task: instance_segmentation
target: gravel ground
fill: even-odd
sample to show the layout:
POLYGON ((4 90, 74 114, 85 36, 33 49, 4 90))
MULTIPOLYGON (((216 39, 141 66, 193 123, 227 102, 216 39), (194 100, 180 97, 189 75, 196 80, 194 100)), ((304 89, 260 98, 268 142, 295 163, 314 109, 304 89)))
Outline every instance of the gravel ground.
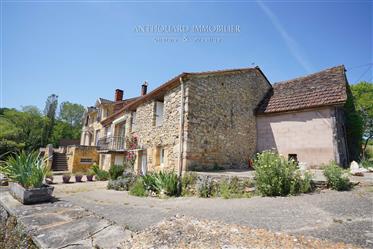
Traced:
MULTIPOLYGON (((93 191, 75 192, 70 187, 74 185, 81 187, 77 184, 71 184, 68 188, 60 189, 56 185, 56 193, 60 194, 62 199, 66 199, 86 208, 110 220, 128 228, 132 231, 140 231, 178 214, 201 219, 220 221, 225 223, 243 225, 252 228, 260 228, 275 232, 283 232, 294 235, 303 235, 338 242, 349 243, 368 248, 373 248, 373 188, 358 188, 353 191, 345 192, 339 192, 327 190, 320 193, 308 194, 291 197, 279 197, 275 198, 259 197, 226 200, 218 198, 206 199, 193 197, 164 199, 152 198, 144 198, 131 196, 126 192, 107 190, 98 188, 93 191)), ((104 185, 100 183, 100 188, 104 185)))
POLYGON ((237 225, 230 225, 215 221, 201 220, 190 217, 181 216, 177 216, 168 219, 156 225, 150 227, 141 232, 139 232, 121 246, 124 248, 160 248, 164 249, 169 248, 265 248, 269 249, 288 248, 329 248, 334 249, 351 248, 360 248, 355 246, 342 243, 333 243, 317 239, 300 236, 292 236, 282 233, 275 233, 262 229, 252 229, 248 227, 237 225))

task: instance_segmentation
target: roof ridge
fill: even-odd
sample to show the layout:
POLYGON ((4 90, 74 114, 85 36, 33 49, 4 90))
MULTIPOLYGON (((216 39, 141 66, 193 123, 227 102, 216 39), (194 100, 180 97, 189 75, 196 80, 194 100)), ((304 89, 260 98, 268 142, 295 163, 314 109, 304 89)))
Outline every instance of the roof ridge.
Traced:
POLYGON ((232 72, 239 71, 243 71, 254 70, 258 68, 259 67, 245 67, 243 68, 236 68, 230 69, 212 70, 207 71, 193 72, 184 72, 181 74, 194 75, 208 74, 219 73, 232 72))
POLYGON ((318 74, 323 73, 329 71, 333 69, 342 68, 345 70, 345 68, 343 64, 336 66, 321 70, 321 71, 316 72, 312 73, 302 76, 297 77, 292 79, 280 81, 274 83, 273 86, 280 85, 280 84, 293 83, 295 81, 300 80, 317 75, 318 74))

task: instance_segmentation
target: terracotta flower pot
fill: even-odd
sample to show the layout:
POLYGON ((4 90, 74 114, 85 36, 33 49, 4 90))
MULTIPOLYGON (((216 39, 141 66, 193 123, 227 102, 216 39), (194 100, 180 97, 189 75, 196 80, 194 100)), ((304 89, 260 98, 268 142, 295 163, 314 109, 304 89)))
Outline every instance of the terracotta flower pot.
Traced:
POLYGON ((78 182, 82 182, 82 179, 83 175, 75 175, 75 181, 78 182))
POLYGON ((71 176, 63 176, 62 178, 64 183, 69 183, 71 176))
POLYGON ((93 177, 95 176, 91 175, 86 175, 87 181, 93 181, 93 177))

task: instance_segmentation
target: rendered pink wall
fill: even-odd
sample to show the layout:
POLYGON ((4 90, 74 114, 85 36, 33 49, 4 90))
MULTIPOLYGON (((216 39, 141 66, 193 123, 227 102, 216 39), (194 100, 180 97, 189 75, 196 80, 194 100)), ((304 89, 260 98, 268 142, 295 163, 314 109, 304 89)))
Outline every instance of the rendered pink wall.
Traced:
POLYGON ((335 145, 334 132, 335 120, 333 117, 334 111, 331 107, 317 110, 289 113, 260 116, 257 117, 257 151, 275 149, 281 154, 287 158, 289 154, 297 154, 298 160, 307 164, 307 166, 317 166, 328 163, 332 160, 336 160, 337 146, 335 145))

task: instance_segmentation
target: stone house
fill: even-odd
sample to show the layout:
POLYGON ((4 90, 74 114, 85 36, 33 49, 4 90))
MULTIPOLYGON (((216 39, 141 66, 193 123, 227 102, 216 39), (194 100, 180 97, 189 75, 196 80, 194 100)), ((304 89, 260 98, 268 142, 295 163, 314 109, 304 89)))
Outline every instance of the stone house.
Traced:
POLYGON ((95 118, 100 107, 107 106, 101 102, 96 103, 96 111, 87 112, 86 121, 82 134, 82 144, 87 142, 84 133, 91 129, 90 134, 95 134, 95 129, 100 131, 99 139, 91 138, 90 143, 98 147, 99 163, 102 168, 107 169, 113 164, 121 164, 129 150, 126 141, 133 136, 138 139, 138 147, 133 151, 136 155, 135 170, 139 173, 145 173, 149 170, 159 170, 164 169, 180 171, 218 166, 230 167, 247 167, 249 161, 256 152, 272 148, 287 157, 292 157, 309 166, 316 166, 334 160, 342 164, 348 163, 344 121, 343 105, 347 99, 346 90, 347 83, 344 66, 339 66, 310 75, 285 82, 281 82, 272 86, 259 67, 194 73, 182 73, 147 94, 147 84, 141 85, 141 96, 129 100, 115 99, 114 103, 121 103, 120 108, 116 108, 91 124, 88 117, 95 118))

